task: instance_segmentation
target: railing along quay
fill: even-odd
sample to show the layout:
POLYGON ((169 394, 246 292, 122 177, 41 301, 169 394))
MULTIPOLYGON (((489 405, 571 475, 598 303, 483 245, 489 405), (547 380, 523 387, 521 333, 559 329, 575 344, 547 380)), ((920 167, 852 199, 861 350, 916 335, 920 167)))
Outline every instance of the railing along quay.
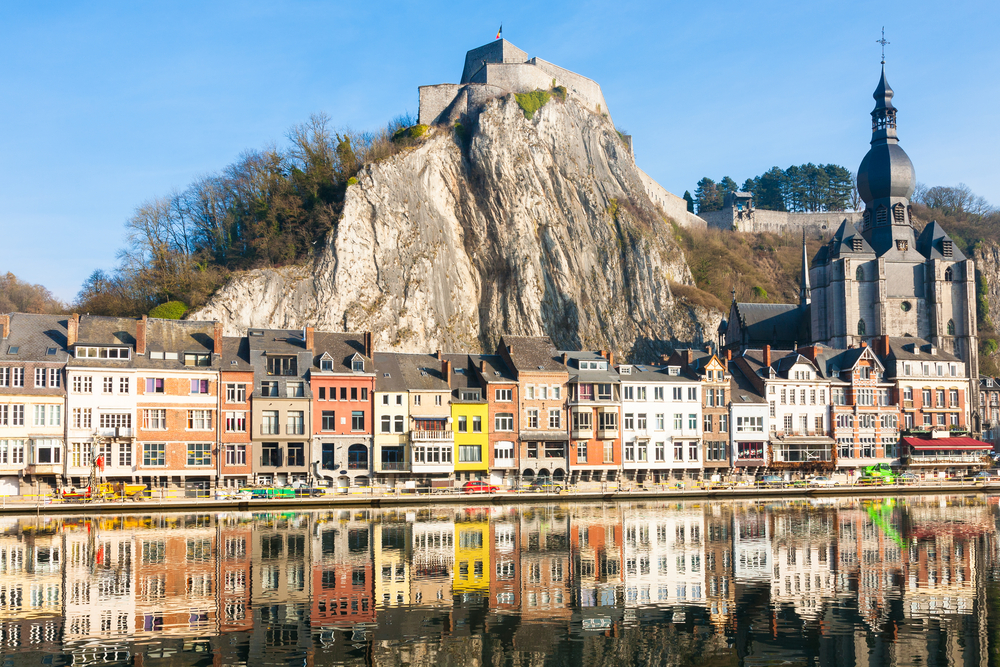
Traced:
POLYGON ((621 485, 607 484, 589 489, 563 488, 556 491, 535 491, 528 489, 504 490, 492 493, 479 492, 469 493, 454 488, 412 489, 387 489, 376 487, 353 487, 349 489, 332 489, 320 496, 250 498, 186 497, 183 489, 159 489, 143 500, 83 501, 64 500, 51 494, 34 494, 17 497, 19 502, 2 498, 0 514, 85 514, 98 513, 143 514, 159 511, 198 511, 221 510, 244 511, 270 511, 278 508, 381 507, 453 503, 489 505, 532 503, 609 502, 636 500, 714 500, 762 498, 766 500, 953 493, 1000 493, 1000 482, 988 482, 945 479, 906 484, 845 484, 834 486, 811 486, 793 482, 767 485, 743 484, 710 484, 687 487, 673 484, 621 485))

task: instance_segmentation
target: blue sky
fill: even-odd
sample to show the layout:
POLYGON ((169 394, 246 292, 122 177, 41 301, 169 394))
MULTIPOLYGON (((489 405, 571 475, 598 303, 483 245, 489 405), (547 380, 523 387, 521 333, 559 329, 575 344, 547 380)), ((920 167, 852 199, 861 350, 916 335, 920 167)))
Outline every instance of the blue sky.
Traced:
POLYGON ((681 194, 703 176, 732 176, 739 183, 770 168, 813 161, 857 168, 869 145, 871 99, 879 69, 879 30, 886 25, 888 78, 896 93, 901 143, 913 160, 919 181, 929 185, 965 183, 996 205, 1000 200, 1000 45, 1000 2, 629 2, 479 2, 475 3, 202 2, 93 2, 3 3, 0 9, 0 269, 49 287, 60 298, 71 300, 94 268, 111 268, 123 239, 122 223, 142 201, 183 188, 196 177, 222 169, 246 149, 283 144, 287 128, 322 110, 338 125, 370 130, 404 111, 417 114, 417 85, 458 81, 466 51, 491 40, 502 20, 505 38, 526 51, 599 81, 617 126, 633 133, 638 164, 669 190, 681 194))

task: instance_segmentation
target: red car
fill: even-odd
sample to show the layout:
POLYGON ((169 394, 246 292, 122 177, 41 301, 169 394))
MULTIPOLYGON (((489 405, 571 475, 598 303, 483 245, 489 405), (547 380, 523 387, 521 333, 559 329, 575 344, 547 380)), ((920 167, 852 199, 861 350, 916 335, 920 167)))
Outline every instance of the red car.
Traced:
POLYGON ((463 486, 461 490, 465 493, 495 493, 499 491, 500 487, 478 480, 467 481, 463 486))

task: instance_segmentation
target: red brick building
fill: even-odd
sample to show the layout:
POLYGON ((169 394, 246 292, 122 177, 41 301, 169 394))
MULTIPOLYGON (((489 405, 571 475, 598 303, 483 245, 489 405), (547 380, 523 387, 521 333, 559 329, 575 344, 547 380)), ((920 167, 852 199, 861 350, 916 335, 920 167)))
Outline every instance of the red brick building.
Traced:
POLYGON ((252 483, 251 432, 251 398, 253 393, 254 375, 249 358, 249 343, 245 337, 224 337, 223 342, 223 352, 220 371, 219 412, 220 450, 217 457, 217 473, 220 486, 240 487, 252 483))

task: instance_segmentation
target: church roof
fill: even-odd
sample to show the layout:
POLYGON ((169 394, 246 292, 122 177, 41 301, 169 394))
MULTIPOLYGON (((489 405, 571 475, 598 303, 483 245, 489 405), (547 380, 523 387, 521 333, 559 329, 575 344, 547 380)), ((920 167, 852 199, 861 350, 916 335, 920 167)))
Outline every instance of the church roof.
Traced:
POLYGON ((937 221, 933 221, 924 228, 916 242, 917 250, 928 259, 942 259, 954 261, 965 261, 965 256, 946 232, 937 221), (947 257, 944 251, 945 241, 951 242, 951 255, 947 257))
POLYGON ((765 344, 769 344, 775 347, 791 347, 796 343, 806 343, 809 339, 809 322, 808 309, 796 304, 738 303, 735 305, 743 339, 741 343, 747 346, 755 347, 765 344))
POLYGON ((874 255, 875 251, 857 228, 845 218, 835 233, 828 246, 829 248, 827 257, 837 257, 843 255, 860 255, 867 254, 874 255), (860 249, 855 250, 855 240, 860 240, 860 249))

